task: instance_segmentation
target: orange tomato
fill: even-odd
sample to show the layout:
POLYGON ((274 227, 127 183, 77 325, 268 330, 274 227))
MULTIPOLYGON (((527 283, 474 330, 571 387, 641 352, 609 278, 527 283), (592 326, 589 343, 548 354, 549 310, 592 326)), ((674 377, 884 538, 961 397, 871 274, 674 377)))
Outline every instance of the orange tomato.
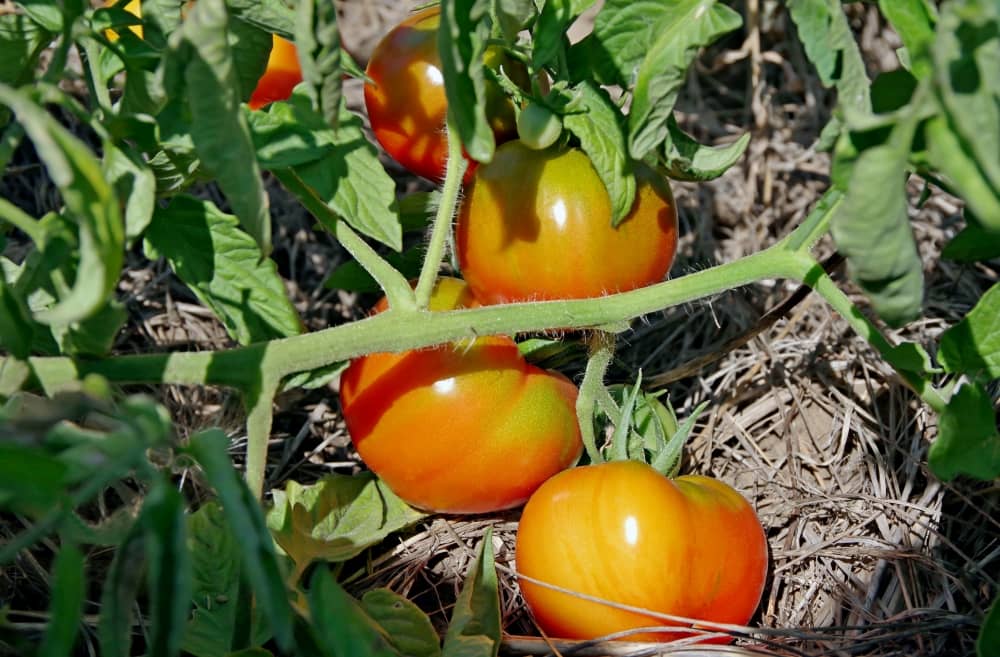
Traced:
MULTIPOLYGON (((660 613, 722 623, 746 624, 759 604, 767 569, 766 536, 751 506, 739 493, 720 481, 702 476, 683 476, 671 481, 646 464, 626 460, 568 469, 550 479, 533 494, 523 510, 516 539, 516 567, 519 574, 586 595, 660 613)), ((571 639, 589 639, 629 629, 668 625, 666 621, 576 597, 521 579, 520 588, 537 624, 550 636, 571 639)), ((647 632, 628 635, 625 640, 669 641, 691 632, 666 633, 647 632)))
POLYGON ((248 102, 250 109, 256 110, 272 102, 288 99, 294 87, 302 81, 302 76, 295 44, 277 35, 272 35, 273 39, 272 48, 265 71, 259 80, 248 102))
POLYGON ((517 140, 500 145, 492 162, 478 167, 460 208, 456 232, 458 259, 464 277, 480 302, 488 304, 539 299, 561 299, 591 297, 630 290, 661 281, 673 261, 677 246, 677 211, 668 182, 640 164, 637 194, 631 213, 614 229, 611 224, 611 203, 604 186, 588 157, 579 148, 534 150, 517 140))
MULTIPOLYGON (((576 387, 566 378, 527 363, 512 340, 498 335, 402 353, 375 353, 354 360, 341 376, 340 402, 350 436, 362 460, 403 500, 423 510, 451 513, 482 513, 519 506, 546 479, 576 462, 583 448, 575 413, 576 387)), ((434 290, 430 310, 447 310, 476 305, 463 281, 443 278, 434 290)))

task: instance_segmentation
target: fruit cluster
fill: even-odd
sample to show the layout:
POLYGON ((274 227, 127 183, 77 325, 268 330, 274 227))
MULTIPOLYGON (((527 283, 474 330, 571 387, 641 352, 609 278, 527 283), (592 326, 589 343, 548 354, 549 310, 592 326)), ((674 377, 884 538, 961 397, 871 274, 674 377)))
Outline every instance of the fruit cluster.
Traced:
MULTIPOLYGON (((716 623, 746 624, 758 604, 766 575, 767 549, 764 532, 750 504, 728 485, 699 475, 669 479, 644 463, 623 460, 573 468, 583 450, 575 407, 577 388, 563 376, 528 364, 512 339, 498 335, 404 353, 375 353, 354 360, 341 377, 342 412, 358 454, 402 499, 424 510, 447 513, 482 513, 526 504, 520 521, 516 557, 522 592, 539 626, 552 637, 587 638, 648 626, 685 625, 671 632, 631 634, 625 638, 661 641, 692 633, 691 625, 587 600, 566 590, 639 609, 716 623)), ((657 283, 668 273, 677 247, 677 213, 668 181, 647 166, 634 163, 638 191, 631 212, 615 227, 607 190, 587 155, 561 136, 561 124, 546 114, 542 127, 489 80, 487 112, 499 147, 489 164, 470 163, 457 221, 455 246, 463 279, 441 278, 433 291, 429 311, 444 311, 510 302, 597 297, 657 283)), ((366 70, 365 102, 374 135, 387 153, 412 172, 440 183, 447 157, 446 98, 437 43, 439 9, 432 7, 416 13, 395 27, 376 47, 366 70)), ((508 79, 524 79, 524 71, 501 52, 487 51, 485 66, 503 69, 508 79)))

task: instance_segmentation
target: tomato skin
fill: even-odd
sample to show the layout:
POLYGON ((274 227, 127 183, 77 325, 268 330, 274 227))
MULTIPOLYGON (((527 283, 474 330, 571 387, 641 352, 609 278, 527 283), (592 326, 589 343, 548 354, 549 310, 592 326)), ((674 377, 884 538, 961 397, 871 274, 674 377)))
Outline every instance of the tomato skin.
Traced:
MULTIPOLYGON (((340 394, 342 410, 351 438, 361 458, 396 494, 416 508, 445 513, 482 513, 520 506, 544 480, 575 463, 583 449, 575 413, 576 387, 565 377, 528 364, 510 338, 496 336, 401 353, 378 353, 355 359, 342 375, 340 394)), ((466 301, 475 306, 464 283, 442 279, 432 298, 431 310, 458 308, 466 301)))
MULTIPOLYGON (((518 573, 577 592, 657 612, 723 623, 746 624, 759 603, 767 572, 767 547, 765 534, 751 506, 739 493, 720 481, 702 476, 685 476, 670 480, 642 462, 622 461, 574 468, 556 475, 536 490, 523 510, 516 541, 516 565, 518 573)), ((521 591, 537 623, 549 636, 570 639, 588 639, 633 628, 668 625, 665 621, 584 600, 520 579, 521 591)), ((691 633, 644 633, 628 635, 625 640, 668 641, 691 633)))
POLYGON ((668 183, 640 164, 638 171, 637 199, 629 215, 614 229, 611 225, 611 201, 589 158, 579 148, 534 150, 515 140, 499 147, 492 161, 478 168, 460 208, 456 235, 460 269, 479 300, 485 304, 541 299, 562 299, 594 297, 626 291, 661 281, 671 266, 677 247, 677 212, 668 183))
POLYGON ((284 100, 289 98, 295 86, 302 81, 302 76, 296 48, 293 42, 287 40, 277 35, 272 35, 272 47, 265 71, 259 80, 248 102, 250 109, 257 110, 272 102, 284 100))
MULTIPOLYGON (((415 13, 393 28, 374 48, 365 73, 375 84, 366 83, 364 87, 365 105, 375 137, 389 155, 411 172, 437 182, 443 180, 447 159, 447 141, 445 129, 447 103, 440 57, 437 47, 437 34, 440 21, 440 7, 434 6, 415 13)), ((498 143, 517 137, 513 105, 495 84, 487 83, 486 113, 498 143)), ((501 65, 504 59, 501 53, 495 50, 487 50, 485 63, 495 68, 501 65)), ((465 176, 466 183, 471 177, 476 163, 470 160, 465 176)))

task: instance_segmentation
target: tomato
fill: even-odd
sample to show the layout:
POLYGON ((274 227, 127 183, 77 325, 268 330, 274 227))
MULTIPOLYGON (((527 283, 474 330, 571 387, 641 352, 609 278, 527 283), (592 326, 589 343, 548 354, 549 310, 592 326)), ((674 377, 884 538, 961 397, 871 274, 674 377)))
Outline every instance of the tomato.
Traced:
POLYGON ((640 164, 636 201, 629 215, 614 229, 611 225, 611 203, 605 188, 587 156, 579 148, 532 150, 517 140, 500 146, 491 162, 478 168, 461 206, 457 224, 457 247, 461 272, 480 301, 489 304, 526 300, 594 297, 633 289, 661 281, 672 263, 677 247, 677 212, 668 183, 640 164))
MULTIPOLYGON (((440 58, 437 46, 440 7, 434 6, 415 13, 395 27, 377 44, 369 60, 366 73, 373 83, 365 83, 364 94, 366 108, 375 137, 388 154, 410 171, 426 178, 440 182, 444 175, 447 158, 447 142, 445 128, 447 104, 440 58)), ((486 113, 498 143, 516 137, 514 107, 496 84, 487 82, 486 113)), ((505 66, 512 69, 511 77, 517 80, 523 73, 504 57, 500 49, 487 49, 485 64, 494 68, 505 66)), ((474 162, 470 161, 465 180, 470 178, 474 169, 474 162)))
POLYGON ((271 50, 265 71, 259 80, 248 102, 250 108, 256 110, 272 102, 288 99, 294 87, 302 80, 302 76, 295 44, 277 35, 272 35, 273 41, 271 50))
MULTIPOLYGON (((720 481, 702 476, 683 476, 671 481, 643 462, 621 461, 574 468, 554 476, 537 490, 524 508, 516 538, 516 567, 519 574, 594 597, 662 613, 722 623, 746 624, 759 603, 767 568, 766 536, 751 506, 739 493, 720 481)), ((571 639, 588 639, 633 628, 667 625, 665 621, 633 612, 618 609, 545 588, 522 579, 519 586, 538 625, 550 636, 571 639)), ((627 640, 669 641, 684 634, 651 632, 623 637, 627 640)))
MULTIPOLYGON (((341 377, 340 399, 347 428, 360 457, 399 497, 417 508, 446 513, 481 513, 519 506, 546 479, 576 462, 583 448, 575 413, 576 387, 562 375, 546 371, 526 362, 511 339, 497 336, 400 353, 377 353, 353 360, 341 377)), ((463 281, 443 278, 433 293, 430 310, 444 310, 476 305, 463 281)))

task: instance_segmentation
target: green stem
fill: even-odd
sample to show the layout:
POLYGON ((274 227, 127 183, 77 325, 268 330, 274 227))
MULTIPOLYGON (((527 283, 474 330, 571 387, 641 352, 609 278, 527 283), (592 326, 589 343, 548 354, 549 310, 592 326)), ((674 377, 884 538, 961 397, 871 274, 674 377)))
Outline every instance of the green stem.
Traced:
POLYGON ((35 245, 41 247, 43 240, 43 231, 39 226, 37 220, 19 208, 3 198, 0 198, 0 220, 6 221, 25 233, 32 241, 35 245))
POLYGON ((245 403, 248 411, 247 428, 246 483, 256 499, 262 500, 265 480, 267 456, 273 416, 273 401, 279 385, 279 380, 266 380, 255 389, 245 393, 245 403))
POLYGON ((273 174, 283 186, 295 195, 312 215, 327 229, 361 266, 368 272, 383 290, 391 308, 414 309, 413 292, 406 278, 384 259, 343 220, 316 193, 292 168, 271 170, 273 174))
POLYGON ((448 157, 445 176, 439 204, 415 293, 417 308, 422 309, 427 308, 444 254, 446 243, 451 230, 451 224, 454 217, 462 182, 468 163, 463 153, 461 141, 449 118, 447 125, 448 157))
POLYGON ((819 200, 804 221, 779 243, 789 250, 803 252, 810 250, 820 238, 828 232, 831 219, 845 198, 843 193, 831 187, 819 200))
POLYGON ((594 430, 594 415, 598 400, 602 394, 607 394, 604 380, 607 369, 613 357, 615 348, 615 335, 603 332, 595 332, 589 342, 589 357, 583 380, 580 387, 576 405, 576 412, 582 440, 591 463, 600 463, 604 461, 596 442, 594 430))
POLYGON ((109 111, 113 105, 108 87, 108 80, 102 74, 99 62, 99 58, 102 45, 93 39, 86 38, 79 40, 86 55, 88 85, 98 102, 99 107, 109 111))

